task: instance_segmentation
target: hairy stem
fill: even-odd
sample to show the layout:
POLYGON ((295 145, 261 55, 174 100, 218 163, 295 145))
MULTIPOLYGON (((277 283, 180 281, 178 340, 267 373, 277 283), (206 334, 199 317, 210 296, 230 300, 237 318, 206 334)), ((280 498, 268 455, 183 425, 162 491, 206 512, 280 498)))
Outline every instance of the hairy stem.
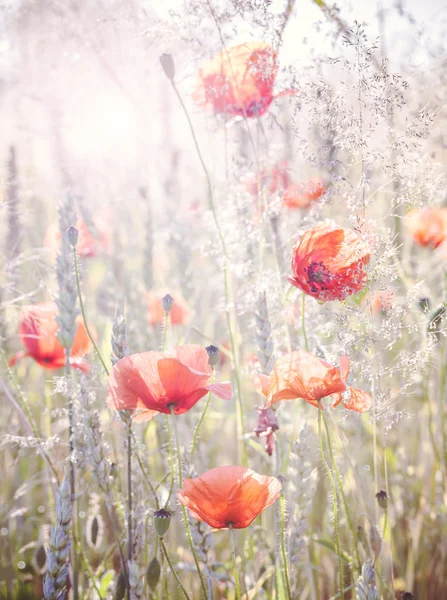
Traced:
MULTIPOLYGON (((188 540, 200 580, 201 586, 205 596, 205 599, 208 600, 207 588, 201 571, 197 554, 195 549, 188 518, 187 512, 185 507, 182 503, 182 508, 188 540)), ((174 413, 174 408, 171 404, 170 410, 172 419, 177 451, 178 473, 179 483, 180 489, 183 485, 183 477, 182 468, 181 453, 178 434, 176 421, 176 417, 174 413)))
POLYGON ((284 494, 281 494, 280 499, 281 521, 281 530, 280 534, 281 540, 281 550, 283 563, 284 573, 284 577, 286 585, 287 596, 288 600, 292 600, 291 590, 290 586, 289 575, 289 569, 286 549, 285 536, 285 499, 284 494))
POLYGON ((92 335, 88 326, 84 305, 81 292, 78 263, 76 249, 77 248, 73 247, 73 253, 76 281, 79 303, 83 320, 84 325, 89 338, 100 361, 107 375, 109 375, 109 372, 95 341, 92 335))
POLYGON ((189 125, 190 130, 196 150, 198 156, 207 180, 208 194, 209 203, 220 242, 224 261, 223 269, 224 277, 224 294, 225 298, 227 323, 233 360, 234 372, 237 394, 238 437, 242 442, 241 458, 244 466, 248 466, 248 458, 246 445, 246 441, 244 435, 244 416, 242 400, 241 383, 238 364, 235 338, 230 310, 229 277, 228 266, 229 260, 224 237, 217 214, 215 205, 211 180, 201 152, 189 114, 181 96, 172 78, 171 83, 183 110, 189 125))
MULTIPOLYGON (((128 503, 127 526, 128 539, 127 556, 129 563, 132 559, 132 423, 130 415, 127 419, 127 483, 128 503)), ((128 600, 131 600, 132 590, 131 592, 130 580, 128 580, 127 593, 128 600)))
POLYGON ((362 565, 358 549, 357 533, 353 525, 348 503, 345 494, 343 485, 334 456, 331 441, 328 424, 324 414, 323 413, 322 417, 326 432, 327 442, 330 458, 336 477, 338 485, 342 498, 348 522, 354 541, 354 549, 357 561, 357 569, 361 572, 362 565))
POLYGON ((182 591, 184 596, 187 600, 191 600, 187 592, 182 583, 180 578, 173 565, 168 554, 163 538, 159 538, 161 548, 164 555, 172 573, 174 576, 182 591))
POLYGON ((236 596, 237 600, 241 600, 241 594, 239 577, 236 559, 235 543, 234 536, 234 531, 232 525, 230 525, 229 528, 231 548, 232 552, 233 566, 235 580, 236 588, 236 596))
POLYGON ((340 596, 341 600, 345 600, 344 599, 343 570, 339 539, 338 522, 338 516, 337 495, 335 483, 332 473, 325 457, 323 442, 322 427, 322 414, 321 399, 318 404, 318 430, 320 454, 323 465, 330 481, 333 498, 334 531, 335 543, 339 566, 339 576, 340 596))
MULTIPOLYGON (((208 409, 210 403, 211 397, 211 390, 207 396, 206 404, 194 431, 193 438, 193 442, 191 450, 191 455, 193 454, 197 446, 198 441, 198 437, 199 431, 204 419, 208 409)), ((211 380, 212 384, 214 381, 214 369, 211 380)))

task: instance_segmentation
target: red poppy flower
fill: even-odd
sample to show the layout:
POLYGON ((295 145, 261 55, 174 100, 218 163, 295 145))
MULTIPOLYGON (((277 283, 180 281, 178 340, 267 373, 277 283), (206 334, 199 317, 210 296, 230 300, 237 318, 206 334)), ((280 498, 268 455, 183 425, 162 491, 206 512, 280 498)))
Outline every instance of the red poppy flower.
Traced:
POLYGON ((176 348, 174 355, 153 351, 130 355, 119 360, 114 366, 109 378, 107 403, 109 407, 118 410, 128 409, 130 410, 143 409, 136 417, 137 421, 148 420, 160 412, 169 414, 172 405, 176 414, 186 413, 209 391, 224 399, 230 399, 232 390, 230 382, 209 384, 212 372, 208 362, 209 356, 205 348, 191 344, 176 348))
POLYGON ((330 364, 314 355, 304 351, 298 350, 282 357, 277 361, 269 377, 262 375, 258 375, 255 382, 255 386, 266 398, 266 406, 270 407, 277 402, 284 400, 302 398, 317 408, 321 399, 332 394, 346 391, 347 387, 340 369, 330 364))
MULTIPOLYGON (((162 305, 162 298, 166 296, 168 292, 163 290, 161 291, 156 291, 150 290, 147 294, 147 306, 149 323, 153 326, 164 323, 165 317, 165 312, 162 305)), ((188 323, 191 315, 191 310, 187 302, 179 292, 173 293, 174 302, 169 314, 171 323, 174 325, 182 325, 188 323)))
MULTIPOLYGON (((99 219, 95 220, 95 227, 96 231, 89 230, 84 220, 80 217, 77 221, 76 226, 79 232, 79 240, 77 246, 77 252, 80 257, 85 258, 95 258, 102 249, 107 249, 109 240, 105 223, 99 219)), ((61 235, 59 224, 53 223, 47 230, 44 241, 44 246, 56 252, 60 249, 61 235)))
POLYGON ((184 487, 178 491, 177 496, 180 502, 190 510, 191 516, 207 523, 213 528, 222 529, 230 527, 237 529, 248 527, 259 514, 274 503, 280 494, 282 486, 277 478, 261 475, 247 468, 240 466, 224 466, 212 469, 196 479, 184 479, 184 487))
POLYGON ((283 205, 291 209, 300 208, 305 208, 320 198, 326 191, 326 187, 321 180, 310 180, 307 184, 301 185, 294 185, 288 186, 283 195, 283 205))
POLYGON ((344 229, 333 223, 324 222, 318 225, 304 234, 294 247, 291 267, 293 275, 287 278, 292 285, 302 290, 307 294, 321 301, 343 300, 348 296, 361 290, 367 284, 367 276, 365 268, 370 259, 370 253, 366 244, 354 231, 344 229))
MULTIPOLYGON (((332 398, 334 401, 333 407, 338 406, 342 401, 345 408, 349 410, 353 410, 357 412, 364 412, 370 409, 373 403, 371 396, 367 393, 357 388, 350 387, 343 393, 332 394, 332 398)), ((348 357, 342 356, 340 362, 340 370, 344 381, 346 381, 348 377, 350 368, 350 361, 348 357)))
MULTIPOLYGON (((284 191, 290 183, 290 179, 287 167, 287 162, 285 161, 281 164, 273 167, 270 172, 265 169, 262 169, 260 176, 261 187, 267 189, 270 194, 273 194, 284 191)), ((253 196, 257 196, 259 192, 258 185, 258 181, 257 177, 251 177, 245 183, 247 191, 253 196)))
POLYGON ((212 59, 200 70, 196 87, 193 93, 193 99, 199 106, 212 108, 214 114, 224 114, 228 116, 251 117, 264 115, 274 98, 292 92, 285 92, 275 95, 273 89, 278 70, 277 54, 270 45, 260 42, 247 42, 222 51, 212 59))
MULTIPOLYGON (((25 356, 29 356, 42 366, 48 369, 57 369, 65 366, 65 349, 57 338, 58 325, 56 321, 58 310, 56 303, 41 303, 25 308, 19 327, 19 337, 26 351, 17 353, 10 361, 10 365, 14 365, 25 356)), ((70 356, 70 364, 86 372, 90 365, 81 359, 93 348, 81 318, 77 317, 77 328, 70 356)))
POLYGON ((447 208, 439 207, 428 207, 426 208, 413 210, 408 213, 407 218, 407 227, 414 239, 419 245, 436 248, 442 244, 447 238, 447 208))

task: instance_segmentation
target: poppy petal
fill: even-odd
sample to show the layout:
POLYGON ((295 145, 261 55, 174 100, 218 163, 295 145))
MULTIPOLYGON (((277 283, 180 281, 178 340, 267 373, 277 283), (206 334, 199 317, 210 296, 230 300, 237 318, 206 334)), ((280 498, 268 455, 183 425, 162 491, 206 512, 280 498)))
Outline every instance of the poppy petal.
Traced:
POLYGON ((268 393, 269 385, 269 376, 262 374, 257 374, 254 378, 254 386, 256 391, 266 397, 267 397, 268 393))
POLYGON ((360 413, 367 411, 372 407, 373 403, 372 397, 364 391, 357 388, 350 388, 351 395, 349 400, 344 402, 344 406, 346 409, 355 411, 360 413))
POLYGON ((152 410, 158 410, 165 407, 166 392, 160 380, 157 366, 159 361, 166 355, 159 352, 150 351, 143 353, 130 355, 119 360, 114 366, 108 381, 108 390, 107 405, 111 408, 118 410, 128 409, 134 410, 143 406, 152 410))
POLYGON ((231 382, 223 382, 217 383, 209 384, 206 389, 222 399, 227 400, 231 400, 232 394, 232 386, 231 382))
POLYGON ((159 415, 159 411, 156 411, 147 409, 143 409, 133 415, 132 420, 137 423, 146 422, 152 420, 158 413, 159 415))
POLYGON ((21 360, 26 356, 29 356, 28 352, 22 351, 18 352, 14 355, 14 356, 9 359, 8 364, 11 367, 21 360))

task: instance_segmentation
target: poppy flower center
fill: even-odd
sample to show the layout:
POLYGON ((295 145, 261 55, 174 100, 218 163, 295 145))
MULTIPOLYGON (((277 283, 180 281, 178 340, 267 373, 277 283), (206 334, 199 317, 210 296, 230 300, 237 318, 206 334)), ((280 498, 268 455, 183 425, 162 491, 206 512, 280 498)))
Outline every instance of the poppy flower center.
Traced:
POLYGON ((319 291, 328 289, 328 285, 330 284, 333 279, 333 274, 324 266, 323 262, 312 261, 308 267, 304 269, 307 275, 309 284, 313 293, 317 293, 319 291))

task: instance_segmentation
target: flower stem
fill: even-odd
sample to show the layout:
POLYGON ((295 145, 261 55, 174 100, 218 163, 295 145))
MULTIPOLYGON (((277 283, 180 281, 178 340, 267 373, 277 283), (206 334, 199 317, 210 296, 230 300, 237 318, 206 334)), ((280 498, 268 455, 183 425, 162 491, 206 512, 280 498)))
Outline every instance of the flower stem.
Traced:
MULTIPOLYGON (((198 557, 194 546, 187 512, 185 507, 182 503, 182 509, 184 517, 186 530, 189 544, 192 552, 202 588, 204 593, 205 599, 208 600, 207 588, 200 568, 198 557)), ((180 489, 183 485, 183 477, 182 468, 181 453, 178 434, 176 421, 176 417, 174 413, 174 407, 171 405, 170 409, 173 422, 173 426, 177 450, 178 472, 179 483, 180 489)))
POLYGON ((193 125, 186 107, 180 94, 173 80, 171 78, 171 84, 183 110, 189 126, 195 147, 204 172, 207 180, 209 203, 218 235, 221 245, 224 262, 223 270, 224 276, 224 290, 226 309, 226 314, 230 345, 232 353, 237 394, 238 438, 242 440, 242 454, 241 458, 243 466, 248 466, 248 457, 244 432, 244 414, 243 410, 241 384, 236 349, 236 345, 229 305, 229 279, 228 266, 229 260, 224 237, 217 215, 213 194, 211 179, 204 161, 195 133, 193 125))
MULTIPOLYGON (((78 600, 79 596, 79 580, 78 571, 76 531, 77 516, 76 487, 75 479, 74 448, 74 420, 73 399, 70 388, 70 381, 67 383, 67 407, 69 423, 69 429, 68 433, 69 441, 70 486, 70 498, 72 513, 72 534, 73 542, 71 550, 72 552, 72 566, 73 580, 72 584, 73 590, 73 599, 78 600)), ((65 377, 70 380, 71 368, 70 363, 70 347, 65 348, 65 377)))
POLYGON ((171 473, 171 483, 169 493, 166 501, 165 506, 168 506, 170 499, 172 495, 174 486, 175 478, 175 465, 174 460, 172 438, 172 434, 169 416, 165 415, 166 419, 166 423, 168 435, 169 454, 171 473))
POLYGON ((305 307, 306 295, 303 291, 302 298, 302 313, 301 318, 302 316, 302 330, 305 344, 305 348, 308 353, 309 350, 308 339, 307 337, 305 323, 305 307))
POLYGON ((326 460, 324 451, 322 429, 321 425, 322 421, 322 414, 321 399, 318 403, 318 430, 320 453, 321 458, 331 484, 334 504, 333 506, 334 522, 334 531, 336 551, 337 553, 339 565, 339 576, 340 596, 341 600, 344 600, 343 569, 342 564, 342 559, 340 550, 338 526, 338 516, 337 495, 335 483, 332 473, 326 460))
POLYGON ((164 322, 163 333, 163 337, 162 352, 164 352, 166 348, 167 334, 168 327, 169 323, 169 312, 165 312, 164 322))
POLYGON ((241 595, 239 577, 236 560, 235 544, 234 537, 234 531, 232 525, 229 526, 230 539, 232 554, 234 574, 236 587, 236 596, 237 600, 241 600, 241 595))
POLYGON ((281 494, 280 499, 281 521, 281 529, 280 533, 281 541, 281 550, 283 562, 284 574, 285 581, 286 585, 287 595, 288 600, 292 600, 289 578, 289 569, 286 550, 285 537, 285 499, 284 494, 281 494))
MULTIPOLYGON (((198 441, 198 436, 200 428, 204 419, 210 403, 211 397, 211 392, 209 392, 207 396, 206 404, 194 431, 193 438, 193 442, 191 450, 191 455, 193 454, 196 448, 198 441)), ((215 382, 214 381, 214 369, 211 380, 211 383, 215 382)))
MULTIPOLYGON (((23 393, 18 383, 15 378, 2 349, 0 349, 0 356, 8 376, 20 400, 21 406, 27 417, 32 431, 37 441, 40 437, 39 434, 26 397, 23 393)), ((58 474, 47 451, 42 448, 42 453, 56 480, 57 486, 60 484, 58 474)), ((13 397, 10 392, 11 397, 13 397)))
POLYGON ((327 442, 332 465, 335 473, 339 489, 342 496, 344 506, 348 522, 349 527, 351 531, 354 541, 354 548, 357 561, 357 568, 361 573, 361 567, 362 565, 358 549, 357 533, 353 525, 349 508, 344 491, 343 486, 339 472, 335 461, 330 437, 328 425, 324 413, 322 417, 326 432, 327 442))
MULTIPOLYGON (((132 559, 132 421, 130 415, 127 419, 127 478, 128 506, 127 523, 128 541, 127 556, 129 564, 132 559)), ((132 593, 130 583, 130 578, 128 579, 127 594, 128 600, 131 600, 132 593)))
POLYGON ((80 283, 78 263, 77 256, 76 247, 73 248, 73 253, 75 272, 77 289, 80 307, 84 325, 89 338, 102 365, 107 375, 109 375, 108 369, 100 353, 96 343, 89 329, 87 321, 81 292, 80 283))
POLYGON ((163 538, 159 538, 161 548, 168 564, 173 574, 183 593, 184 597, 188 600, 190 600, 190 598, 185 588, 184 587, 178 574, 174 568, 167 551, 163 538))

